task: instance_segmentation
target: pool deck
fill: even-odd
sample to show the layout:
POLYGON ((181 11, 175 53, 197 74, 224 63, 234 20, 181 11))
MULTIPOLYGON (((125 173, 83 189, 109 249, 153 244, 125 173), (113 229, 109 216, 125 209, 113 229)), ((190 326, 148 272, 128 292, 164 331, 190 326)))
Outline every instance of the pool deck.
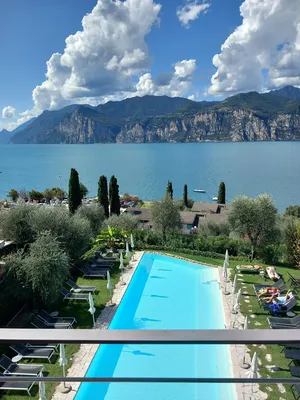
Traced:
MULTIPOLYGON (((107 329, 127 288, 144 252, 135 252, 134 256, 129 265, 124 271, 119 282, 115 287, 112 298, 113 306, 108 303, 107 304, 96 321, 95 329, 107 329)), ((79 351, 71 358, 72 364, 68 371, 68 376, 84 377, 91 362, 98 348, 98 345, 92 344, 81 344, 79 351)), ((243 329, 244 317, 240 312, 235 316, 231 312, 233 305, 232 299, 232 283, 227 283, 227 289, 231 294, 229 295, 224 295, 224 284, 222 278, 222 268, 218 267, 220 287, 222 294, 223 305, 225 321, 227 329, 243 329)), ((250 364, 251 360, 249 354, 245 345, 239 345, 235 346, 230 346, 230 352, 233 376, 236 377, 244 378, 247 370, 240 368, 242 358, 245 356, 245 362, 250 364)), ((250 384, 236 384, 236 400, 263 400, 267 398, 267 394, 260 391, 257 384, 252 385, 250 384)), ((57 387, 51 400, 73 400, 81 383, 72 383, 72 390, 68 393, 61 393, 62 384, 57 387)), ((177 258, 173 254, 168 256, 177 258)), ((166 253, 152 252, 167 255, 166 253)), ((185 261, 193 262, 193 260, 187 260, 185 261)), ((197 263, 203 265, 205 264, 197 263)))

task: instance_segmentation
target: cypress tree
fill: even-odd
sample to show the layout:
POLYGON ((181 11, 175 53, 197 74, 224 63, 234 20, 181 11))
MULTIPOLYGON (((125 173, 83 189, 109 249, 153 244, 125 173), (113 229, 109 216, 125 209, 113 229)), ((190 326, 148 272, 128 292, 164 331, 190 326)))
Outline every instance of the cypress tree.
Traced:
POLYGON ((170 181, 168 181, 167 189, 166 191, 166 195, 170 197, 173 201, 173 191, 172 182, 170 181))
POLYGON ((103 207, 105 216, 108 218, 109 216, 109 210, 108 191, 107 179, 104 175, 100 176, 98 183, 98 200, 99 204, 103 207))
POLYGON ((183 198, 183 202, 185 207, 188 207, 188 188, 186 184, 184 186, 183 198))
POLYGON ((113 175, 110 180, 109 191, 110 211, 110 215, 117 214, 115 215, 120 215, 120 203, 119 190, 119 186, 117 182, 117 180, 114 175, 113 175))
POLYGON ((77 209, 81 204, 81 193, 78 173, 73 167, 71 170, 69 182, 69 191, 68 195, 69 211, 74 214, 77 209))
POLYGON ((226 190, 225 183, 223 182, 221 182, 219 186, 218 197, 218 201, 217 199, 218 204, 226 204, 226 190))

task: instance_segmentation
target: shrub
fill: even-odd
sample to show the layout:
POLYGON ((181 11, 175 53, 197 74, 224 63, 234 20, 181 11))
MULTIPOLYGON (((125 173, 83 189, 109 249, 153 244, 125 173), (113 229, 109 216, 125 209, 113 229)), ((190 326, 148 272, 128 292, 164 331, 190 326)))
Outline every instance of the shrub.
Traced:
POLYGON ((104 221, 104 225, 108 228, 108 227, 112 227, 118 229, 122 229, 131 232, 137 229, 138 225, 138 223, 137 218, 132 215, 127 213, 124 213, 120 215, 113 215, 104 221))
POLYGON ((103 207, 98 204, 92 204, 90 205, 82 205, 76 210, 76 214, 74 215, 77 215, 81 218, 85 219, 90 222, 91 229, 94 235, 97 235, 100 231, 103 225, 104 220, 105 218, 104 211, 103 207))

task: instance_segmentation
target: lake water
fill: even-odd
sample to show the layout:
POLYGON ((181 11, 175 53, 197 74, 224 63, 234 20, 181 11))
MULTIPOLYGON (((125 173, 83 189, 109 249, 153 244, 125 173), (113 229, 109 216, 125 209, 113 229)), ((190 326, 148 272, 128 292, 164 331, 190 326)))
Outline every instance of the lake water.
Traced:
POLYGON ((256 142, 250 143, 149 144, 61 145, 0 145, 0 198, 5 198, 10 188, 43 190, 47 187, 60 186, 67 190, 70 167, 76 168, 80 175, 80 179, 89 189, 91 196, 96 195, 98 178, 103 174, 109 177, 113 174, 117 177, 120 187, 120 193, 127 192, 138 195, 145 200, 159 199, 164 195, 168 179, 173 182, 174 197, 182 197, 184 183, 188 185, 190 197, 202 201, 210 201, 211 197, 217 196, 218 186, 222 180, 226 183, 228 201, 239 194, 254 196, 264 192, 272 194, 280 211, 289 205, 300 204, 300 142, 256 142), (196 188, 206 189, 207 194, 196 194, 191 191, 196 188))

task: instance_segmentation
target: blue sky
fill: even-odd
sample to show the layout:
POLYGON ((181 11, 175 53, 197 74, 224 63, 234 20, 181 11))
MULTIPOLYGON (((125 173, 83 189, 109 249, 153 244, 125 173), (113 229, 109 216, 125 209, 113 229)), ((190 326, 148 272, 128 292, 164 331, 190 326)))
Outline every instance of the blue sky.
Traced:
POLYGON ((284 0, 206 0, 126 0, 122 1, 106 0, 0 0, 0 25, 1 49, 0 76, 0 130, 4 127, 10 129, 38 114, 45 109, 56 109, 75 102, 95 104, 109 100, 148 94, 190 97, 196 100, 223 98, 241 91, 270 89, 288 84, 300 85, 300 9, 299 0, 290 0, 288 10, 284 0), (67 50, 65 41, 69 36, 67 50))

